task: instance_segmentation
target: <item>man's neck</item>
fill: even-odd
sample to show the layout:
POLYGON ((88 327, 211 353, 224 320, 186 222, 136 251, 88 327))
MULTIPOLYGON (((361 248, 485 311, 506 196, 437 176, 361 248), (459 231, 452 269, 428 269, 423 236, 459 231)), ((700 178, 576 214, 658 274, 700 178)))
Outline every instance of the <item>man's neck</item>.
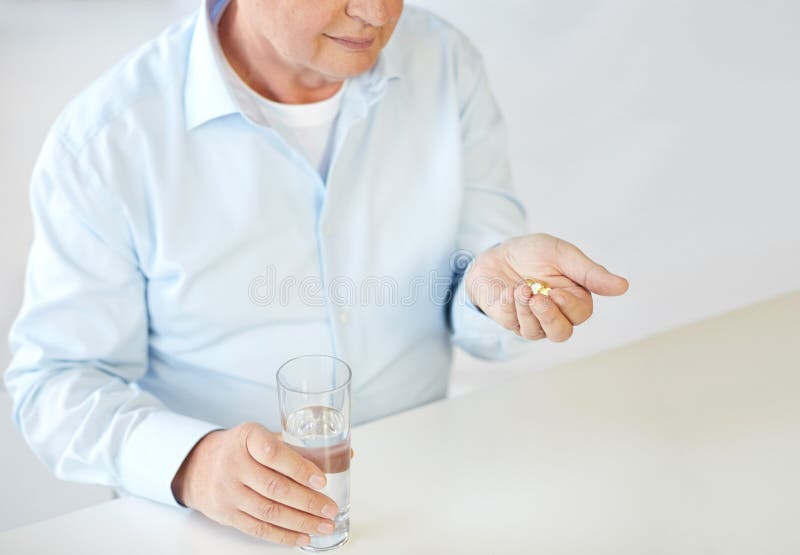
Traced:
POLYGON ((287 66, 269 42, 254 34, 240 15, 235 0, 225 10, 218 25, 219 42, 225 56, 233 69, 250 88, 266 98, 278 102, 290 104, 298 104, 318 102, 332 97, 343 86, 343 81, 333 81, 312 70, 287 66))

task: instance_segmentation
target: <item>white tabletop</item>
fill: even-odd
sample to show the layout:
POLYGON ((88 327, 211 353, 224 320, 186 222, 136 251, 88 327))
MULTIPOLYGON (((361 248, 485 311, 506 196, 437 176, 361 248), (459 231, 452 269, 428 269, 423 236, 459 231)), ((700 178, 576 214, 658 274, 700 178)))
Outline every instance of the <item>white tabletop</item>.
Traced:
MULTIPOLYGON (((437 403, 353 429, 353 443, 357 453, 352 469, 352 538, 337 554, 637 553, 706 554, 800 553, 800 297, 798 293, 660 335, 633 345, 459 398, 437 403)), ((96 553, 251 554, 286 553, 293 550, 254 540, 196 514, 132 498, 125 498, 0 534, 0 553, 96 553)))

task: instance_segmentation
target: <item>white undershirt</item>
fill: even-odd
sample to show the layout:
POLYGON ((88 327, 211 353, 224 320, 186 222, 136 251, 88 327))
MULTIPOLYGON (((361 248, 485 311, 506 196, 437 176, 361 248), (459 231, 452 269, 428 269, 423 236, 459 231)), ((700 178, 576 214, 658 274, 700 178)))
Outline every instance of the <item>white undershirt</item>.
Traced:
POLYGON ((233 69, 225 56, 218 39, 217 26, 224 10, 220 10, 213 24, 212 42, 215 56, 227 86, 242 114, 254 124, 275 129, 285 141, 307 159, 318 172, 324 182, 326 180, 332 153, 335 125, 340 109, 343 94, 348 82, 344 82, 337 92, 331 97, 322 101, 304 104, 288 104, 272 101, 262 96, 248 86, 233 69))

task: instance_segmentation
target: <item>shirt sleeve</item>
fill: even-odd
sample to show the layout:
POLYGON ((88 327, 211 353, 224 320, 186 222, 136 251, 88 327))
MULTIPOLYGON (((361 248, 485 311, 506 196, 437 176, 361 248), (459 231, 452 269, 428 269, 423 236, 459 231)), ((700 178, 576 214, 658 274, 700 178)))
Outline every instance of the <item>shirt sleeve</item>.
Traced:
POLYGON ((205 435, 221 426, 171 412, 155 397, 136 384, 148 369, 148 324, 146 302, 146 280, 140 269, 122 201, 100 180, 91 163, 73 152, 55 133, 51 132, 36 163, 30 190, 35 239, 29 252, 23 304, 9 335, 13 357, 4 379, 13 400, 13 421, 36 455, 61 479, 112 486, 149 499, 178 506, 171 489, 172 479, 191 448, 205 435))
POLYGON ((500 110, 490 88, 484 63, 481 55, 466 37, 460 35, 456 49, 457 87, 460 104, 463 196, 457 240, 457 252, 450 258, 453 262, 455 291, 449 306, 453 343, 476 357, 492 360, 505 360, 524 354, 534 343, 503 327, 481 311, 471 302, 465 290, 463 275, 472 264, 477 254, 512 237, 527 233, 527 215, 524 207, 515 194, 508 160, 506 127, 500 110))

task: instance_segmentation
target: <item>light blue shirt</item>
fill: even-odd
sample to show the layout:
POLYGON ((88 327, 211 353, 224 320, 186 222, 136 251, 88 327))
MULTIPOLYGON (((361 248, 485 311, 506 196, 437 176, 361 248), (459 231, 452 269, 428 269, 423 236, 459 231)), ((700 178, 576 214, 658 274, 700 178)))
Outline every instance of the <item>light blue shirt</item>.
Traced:
POLYGON ((271 128, 253 125, 236 110, 211 53, 208 16, 216 1, 135 51, 68 105, 50 131, 33 172, 30 195, 36 235, 28 259, 23 307, 9 335, 14 358, 5 376, 16 424, 36 454, 59 478, 110 485, 129 493, 175 505, 169 483, 191 447, 210 430, 255 420, 276 431, 280 429, 275 374, 281 363, 299 354, 332 353, 352 367, 352 423, 356 425, 446 397, 454 343, 478 357, 505 360, 532 344, 500 326, 466 301, 462 286, 447 303, 460 271, 478 252, 525 231, 525 211, 512 190, 504 124, 490 89, 481 56, 461 32, 427 11, 407 5, 392 38, 371 70, 350 80, 343 97, 327 181, 271 128))

